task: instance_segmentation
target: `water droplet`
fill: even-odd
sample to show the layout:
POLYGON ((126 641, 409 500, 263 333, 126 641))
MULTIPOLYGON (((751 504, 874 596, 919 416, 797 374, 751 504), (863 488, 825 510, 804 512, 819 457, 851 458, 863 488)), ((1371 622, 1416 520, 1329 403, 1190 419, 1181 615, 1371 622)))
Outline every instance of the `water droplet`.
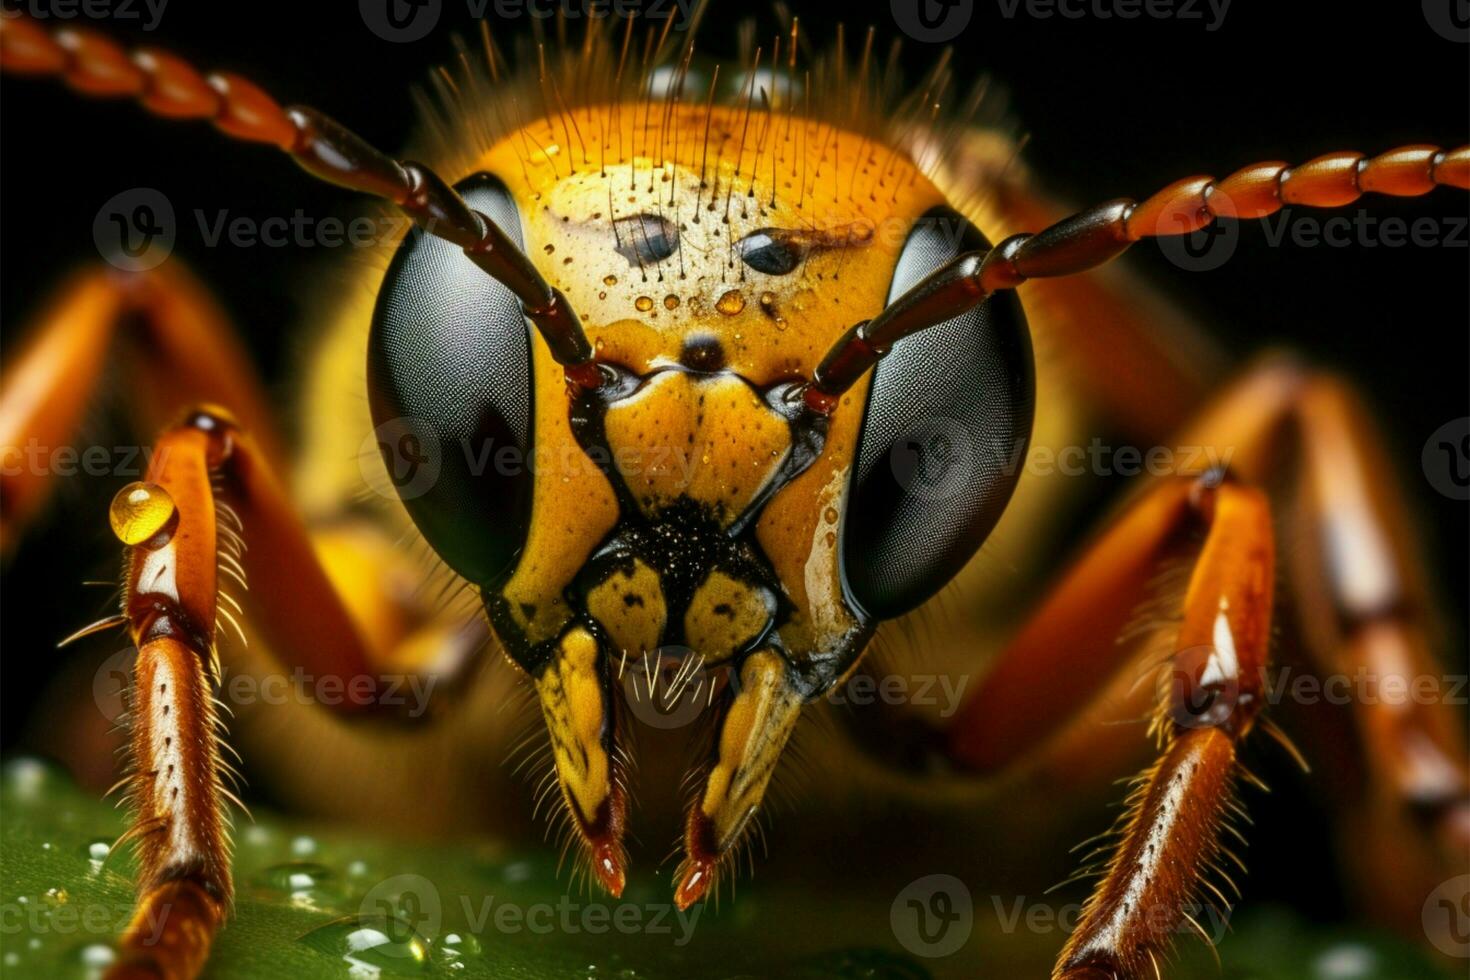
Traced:
POLYGON ((468 934, 451 932, 444 936, 438 945, 445 955, 458 957, 478 955, 483 951, 481 944, 475 936, 468 934))
POLYGON ((53 907, 64 905, 69 901, 69 894, 65 888, 53 887, 47 890, 44 896, 45 901, 53 907))
POLYGON ((787 328, 787 321, 780 313, 776 305, 776 296, 773 292, 767 291, 761 294, 759 300, 763 313, 773 321, 778 330, 783 331, 787 328))
POLYGON ((121 489, 113 499, 109 511, 111 527, 118 539, 125 545, 138 545, 151 538, 166 526, 176 513, 176 505, 167 490, 157 484, 146 482, 134 482, 121 489))
POLYGON ((106 860, 111 851, 112 843, 108 838, 96 838, 88 843, 83 850, 86 856, 94 863, 100 864, 106 860))
POLYGON ((337 956, 354 966, 403 975, 417 975, 427 971, 430 961, 429 945, 408 923, 394 917, 378 915, 351 915, 333 920, 310 931, 299 938, 301 943, 326 954, 337 956))
POLYGON ((680 304, 680 298, 676 295, 670 294, 664 297, 663 302, 664 307, 669 310, 673 310, 678 308, 680 304))
POLYGON ((291 851, 293 855, 300 857, 310 856, 316 853, 318 845, 314 838, 305 835, 301 835, 294 838, 291 843, 291 851))
POLYGON ((362 860, 353 860, 347 867, 348 876, 359 877, 366 875, 369 869, 367 863, 362 860))
POLYGON ((254 882, 258 890, 269 896, 283 899, 298 907, 321 909, 330 909, 341 897, 341 890, 332 871, 323 865, 311 862, 289 862, 270 866, 255 877, 254 882))
POLYGON ((88 978, 100 977, 106 969, 116 961, 116 953, 114 949, 105 943, 89 943, 77 948, 73 954, 74 959, 82 965, 88 978))
POLYGON ((1321 953, 1314 964, 1316 975, 1327 980, 1365 980, 1377 974, 1378 962, 1374 951, 1366 946, 1345 942, 1334 945, 1321 953))
POLYGON ((652 298, 647 296, 638 296, 635 301, 635 307, 642 312, 646 312, 652 309, 654 304, 652 298))
POLYGON ((602 279, 604 285, 611 286, 616 285, 618 280, 615 275, 607 275, 602 279))
POLYGON ((720 297, 716 304, 716 309, 722 314, 729 316, 736 315, 744 309, 745 299, 742 293, 738 290, 729 290, 720 297))
POLYGON ((4 777, 8 796, 30 802, 36 801, 45 789, 49 778, 50 766, 38 759, 22 757, 12 761, 5 766, 4 777))
POLYGON ((6 952, 3 957, 3 963, 7 966, 16 966, 20 961, 20 957, 17 953, 13 952, 6 952))

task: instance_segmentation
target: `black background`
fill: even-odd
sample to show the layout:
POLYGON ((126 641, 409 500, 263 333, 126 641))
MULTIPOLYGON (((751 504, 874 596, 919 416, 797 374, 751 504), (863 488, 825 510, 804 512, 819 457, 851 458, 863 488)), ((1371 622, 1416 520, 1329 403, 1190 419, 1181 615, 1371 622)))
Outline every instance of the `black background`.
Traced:
MULTIPOLYGON (((1255 159, 1301 160, 1335 149, 1379 150, 1414 141, 1460 146, 1470 130, 1470 47, 1435 34, 1416 1, 1359 7, 1236 0, 1215 32, 1203 20, 1037 19, 1021 11, 1008 19, 997 0, 977 0, 971 24, 955 43, 962 82, 986 70, 1008 89, 1013 113, 1031 137, 1026 156, 1046 187, 1078 203, 1147 194, 1179 177, 1200 172, 1222 175, 1255 159)), ((1200 316, 1240 355, 1282 341, 1357 380, 1387 436, 1430 551, 1431 579, 1452 608, 1453 663, 1464 660, 1468 506, 1435 493, 1419 469, 1420 447, 1439 424, 1468 413, 1467 251, 1462 228, 1459 248, 1268 246, 1260 228, 1246 225, 1234 258, 1213 273, 1183 273, 1147 244, 1125 260, 1200 316)), ((86 101, 50 82, 6 79, 0 91, 0 325, 8 343, 36 303, 65 270, 97 259, 90 228, 98 209, 114 193, 141 185, 161 189, 182 215, 198 208, 263 219, 302 210, 313 215, 352 214, 347 193, 309 180, 281 154, 222 138, 205 124, 158 121, 131 105, 86 101)), ((386 149, 403 145, 414 125, 410 88, 450 54, 450 31, 473 29, 463 0, 446 0, 438 29, 418 43, 386 43, 368 30, 355 2, 268 5, 172 0, 151 35, 126 20, 93 25, 127 41, 165 45, 204 67, 231 69, 256 80, 283 101, 315 104, 386 149)), ((15 747, 35 700, 36 682, 55 669, 54 640, 98 612, 99 598, 75 586, 81 578, 109 577, 117 555, 104 518, 107 487, 65 491, 47 523, 24 544, 5 574, 1 646, 4 748, 15 747)), ((273 391, 286 391, 317 269, 333 258, 328 249, 205 247, 192 220, 180 220, 176 250, 216 290, 244 330, 273 391)), ((1252 854, 1294 856, 1289 875, 1258 863, 1252 891, 1301 896, 1312 880, 1299 874, 1321 845, 1277 842, 1258 832, 1252 854)), ((1443 189, 1424 201, 1372 200, 1377 213, 1405 218, 1467 216, 1470 197, 1443 189)), ((733 55, 734 25, 750 5, 717 2, 702 33, 706 50, 733 55)), ((850 31, 876 25, 882 49, 898 31, 886 1, 841 4, 850 31)), ((903 63, 913 79, 937 56, 938 46, 907 42, 903 63)), ((825 38, 833 15, 818 7, 802 12, 806 30, 825 38)), ((762 37, 777 23, 762 8, 762 37)), ((1294 807, 1291 792, 1270 808, 1294 807)))

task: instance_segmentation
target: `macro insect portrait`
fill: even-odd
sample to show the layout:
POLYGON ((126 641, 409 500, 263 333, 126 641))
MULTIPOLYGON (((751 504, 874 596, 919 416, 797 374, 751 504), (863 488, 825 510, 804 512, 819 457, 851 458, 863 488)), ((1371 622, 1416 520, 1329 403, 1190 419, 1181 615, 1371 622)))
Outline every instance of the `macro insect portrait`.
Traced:
POLYGON ((0 970, 12 977, 920 977, 1429 979, 1463 974, 1470 955, 1470 760, 1466 751, 1470 352, 1470 29, 1454 2, 1297 12, 1250 0, 916 0, 745 8, 720 0, 362 0, 275 10, 162 0, 6 0, 0 22, 0 970))

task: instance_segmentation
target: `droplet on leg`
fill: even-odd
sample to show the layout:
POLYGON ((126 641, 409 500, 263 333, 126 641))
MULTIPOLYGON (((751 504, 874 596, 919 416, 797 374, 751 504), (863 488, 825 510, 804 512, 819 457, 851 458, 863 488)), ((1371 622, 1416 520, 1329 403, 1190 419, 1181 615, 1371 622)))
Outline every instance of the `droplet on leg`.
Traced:
POLYGON ((150 539, 165 527, 176 513, 176 505, 168 491, 156 484, 148 482, 134 482, 121 489, 113 499, 109 511, 110 524, 115 535, 125 545, 138 545, 150 539))

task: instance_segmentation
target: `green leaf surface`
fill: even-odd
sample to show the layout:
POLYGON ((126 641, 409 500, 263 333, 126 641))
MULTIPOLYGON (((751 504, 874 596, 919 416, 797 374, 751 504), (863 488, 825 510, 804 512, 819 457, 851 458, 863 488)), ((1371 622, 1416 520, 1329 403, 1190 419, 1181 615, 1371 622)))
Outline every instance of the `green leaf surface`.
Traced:
MULTIPOLYGON (((572 977, 656 980, 826 977, 913 980, 930 977, 1046 977, 1060 936, 1010 929, 976 905, 973 930, 959 952, 936 959, 904 947, 893 926, 894 894, 832 887, 817 873, 803 886, 743 884, 737 901, 680 914, 669 904, 666 876, 634 877, 621 902, 571 891, 548 850, 487 840, 459 844, 389 841, 358 830, 325 828, 259 812, 236 833, 236 913, 216 942, 207 974, 225 978, 447 977, 537 980, 572 977)), ((33 759, 16 759, 0 772, 0 968, 6 976, 85 978, 99 975, 111 958, 111 943, 128 920, 134 899, 130 857, 109 848, 126 826, 119 811, 79 791, 65 775, 33 759)), ((1223 974, 1199 943, 1185 944, 1178 975, 1265 980, 1417 980, 1447 975, 1414 946, 1357 931, 1313 932, 1282 910, 1259 910, 1240 917, 1222 946, 1223 974)))

